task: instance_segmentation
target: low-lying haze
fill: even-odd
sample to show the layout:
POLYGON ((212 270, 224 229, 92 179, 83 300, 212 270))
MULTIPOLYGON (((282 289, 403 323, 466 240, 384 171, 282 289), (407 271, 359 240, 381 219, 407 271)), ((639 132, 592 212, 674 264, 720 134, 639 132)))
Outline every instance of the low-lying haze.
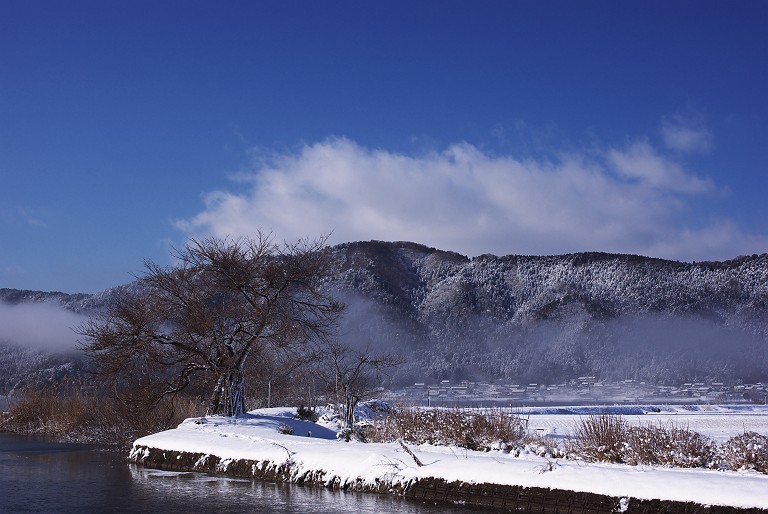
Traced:
POLYGON ((87 318, 50 303, 26 303, 14 305, 0 302, 0 342, 57 352, 65 352, 75 349, 79 336, 75 331, 87 318))

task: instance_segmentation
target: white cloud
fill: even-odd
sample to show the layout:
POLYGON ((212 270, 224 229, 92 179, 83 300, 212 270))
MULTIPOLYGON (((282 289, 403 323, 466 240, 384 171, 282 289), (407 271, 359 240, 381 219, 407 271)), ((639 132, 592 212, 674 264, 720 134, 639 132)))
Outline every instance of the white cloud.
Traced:
POLYGON ((41 210, 23 206, 9 206, 5 205, 0 207, 0 223, 4 224, 13 225, 23 224, 28 226, 46 228, 47 224, 42 215, 41 210))
POLYGON ((2 272, 5 274, 10 275, 17 275, 21 274, 25 271, 23 267, 19 265, 7 265, 2 268, 2 272))
POLYGON ((712 135, 709 130, 705 128, 702 122, 694 119, 688 119, 679 115, 662 118, 661 134, 665 144, 668 148, 681 152, 690 153, 707 153, 711 151, 713 142, 712 135))
POLYGON ((0 302, 0 341, 25 346, 30 346, 52 350, 63 351, 74 349, 78 336, 74 330, 87 318, 55 305, 44 303, 28 303, 13 305, 0 302))
POLYGON ((347 139, 329 139, 260 163, 244 182, 241 175, 238 191, 214 191, 205 197, 205 209, 190 219, 177 221, 177 226, 193 237, 250 235, 257 230, 271 230, 279 238, 289 240, 333 231, 332 243, 361 240, 408 240, 467 254, 549 254, 594 250, 630 253, 689 260, 731 258, 741 253, 753 253, 757 244, 765 245, 766 239, 749 237, 727 220, 704 226, 688 219, 691 202, 708 199, 705 193, 715 190, 712 181, 694 176, 644 142, 596 153, 572 154, 553 161, 520 160, 510 156, 493 156, 469 144, 456 144, 443 151, 411 156, 365 148, 347 139))
POLYGON ((714 184, 709 180, 698 178, 686 172, 681 166, 656 152, 647 142, 638 142, 623 150, 609 150, 608 158, 614 169, 621 177, 632 179, 637 179, 644 183, 656 188, 682 193, 702 193, 714 189, 714 184))

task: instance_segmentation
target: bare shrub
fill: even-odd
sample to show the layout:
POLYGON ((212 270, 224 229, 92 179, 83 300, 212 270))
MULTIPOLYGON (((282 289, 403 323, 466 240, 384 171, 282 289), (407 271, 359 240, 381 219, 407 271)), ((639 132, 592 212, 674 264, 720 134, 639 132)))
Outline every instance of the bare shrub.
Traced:
POLYGON ((626 441, 621 452, 621 457, 622 461, 632 465, 653 464, 659 463, 659 451, 667 446, 668 438, 664 430, 655 426, 649 425, 647 426, 628 427, 626 434, 626 441))
POLYGON ((684 428, 672 426, 669 430, 671 451, 668 452, 668 460, 666 464, 676 467, 684 467, 686 468, 708 466, 713 462, 716 451, 716 447, 713 441, 707 437, 685 427, 684 428))
POLYGON ((488 450, 494 443, 515 444, 521 440, 525 433, 524 425, 519 416, 497 409, 479 412, 475 412, 470 415, 470 429, 474 435, 474 442, 478 449, 488 450))
POLYGON ((627 425, 621 416, 617 416, 605 414, 599 414, 580 419, 574 431, 574 446, 579 455, 586 460, 595 461, 622 462, 622 450, 626 441, 627 425))
POLYGON ((467 415, 459 410, 437 409, 424 410, 415 408, 409 409, 398 409, 387 417, 385 422, 388 426, 387 432, 389 440, 401 439, 416 444, 454 445, 462 447, 470 447, 472 442, 471 426, 467 415))
POLYGON ((714 459, 716 448, 715 444, 708 438, 686 427, 648 425, 648 426, 631 427, 627 428, 626 439, 621 454, 622 461, 632 465, 647 464, 653 464, 677 467, 699 467, 711 465, 714 459))
POLYGON ((768 436, 762 435, 755 432, 746 432, 743 434, 733 437, 721 445, 720 451, 723 461, 723 465, 729 469, 735 470, 744 469, 757 471, 763 473, 768 473, 768 436))
POLYGON ((528 434, 523 437, 521 443, 524 449, 539 456, 549 458, 566 458, 568 453, 566 447, 561 447, 556 439, 536 433, 537 434, 528 434))
POLYGON ((415 444, 451 445, 476 450, 488 450, 499 443, 507 445, 516 444, 520 441, 524 433, 523 423, 518 416, 499 410, 490 410, 482 412, 475 412, 458 409, 430 409, 406 408, 401 407, 394 410, 382 419, 376 421, 373 427, 367 430, 368 440, 379 442, 400 440, 415 444))

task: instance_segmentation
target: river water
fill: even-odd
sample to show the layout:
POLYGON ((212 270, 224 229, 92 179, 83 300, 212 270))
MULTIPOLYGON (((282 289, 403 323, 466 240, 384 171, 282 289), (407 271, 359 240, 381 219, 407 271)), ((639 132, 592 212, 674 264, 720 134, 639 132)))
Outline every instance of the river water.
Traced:
POLYGON ((100 450, 92 446, 52 442, 44 438, 0 433, 0 513, 35 512, 57 513, 112 512, 198 512, 339 513, 449 513, 478 512, 460 507, 420 504, 389 495, 379 495, 367 493, 348 493, 288 484, 275 484, 245 479, 235 479, 196 473, 163 472, 127 464, 123 454, 100 450))

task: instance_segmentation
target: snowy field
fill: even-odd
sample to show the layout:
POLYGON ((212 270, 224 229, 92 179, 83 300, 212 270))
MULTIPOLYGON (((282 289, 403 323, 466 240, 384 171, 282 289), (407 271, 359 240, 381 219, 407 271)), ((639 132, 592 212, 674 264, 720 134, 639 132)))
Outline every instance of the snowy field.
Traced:
MULTIPOLYGON (((610 495, 618 497, 688 501, 704 504, 768 508, 768 475, 760 473, 586 463, 579 461, 549 459, 525 452, 518 456, 496 451, 484 453, 455 448, 424 445, 410 447, 424 465, 420 467, 398 444, 343 442, 336 439, 336 427, 292 419, 295 409, 274 408, 258 410, 239 418, 210 417, 202 419, 188 419, 177 428, 138 439, 132 451, 132 459, 140 458, 144 447, 216 455, 223 459, 251 459, 290 464, 296 477, 310 471, 324 470, 329 481, 335 480, 342 485, 359 479, 372 484, 379 480, 402 485, 414 479, 432 477, 480 483, 491 483, 564 489, 610 495), (295 435, 279 433, 282 425, 290 425, 295 435)), ((640 423, 674 423, 687 426, 719 440, 750 430, 768 434, 768 409, 755 407, 743 412, 740 408, 720 407, 698 412, 682 411, 677 408, 649 414, 621 413, 628 421, 640 423)), ((554 413, 552 408, 528 411, 530 429, 559 437, 570 433, 580 417, 594 413, 587 408, 554 413)))
POLYGON ((760 405, 741 405, 725 406, 703 405, 687 405, 685 406, 629 406, 611 407, 597 406, 575 407, 557 407, 518 409, 512 411, 528 421, 528 426, 530 431, 554 437, 571 435, 580 419, 596 414, 607 413, 620 415, 628 424, 635 425, 675 426, 689 429, 709 437, 719 443, 747 431, 753 431, 768 436, 768 406, 760 405))

